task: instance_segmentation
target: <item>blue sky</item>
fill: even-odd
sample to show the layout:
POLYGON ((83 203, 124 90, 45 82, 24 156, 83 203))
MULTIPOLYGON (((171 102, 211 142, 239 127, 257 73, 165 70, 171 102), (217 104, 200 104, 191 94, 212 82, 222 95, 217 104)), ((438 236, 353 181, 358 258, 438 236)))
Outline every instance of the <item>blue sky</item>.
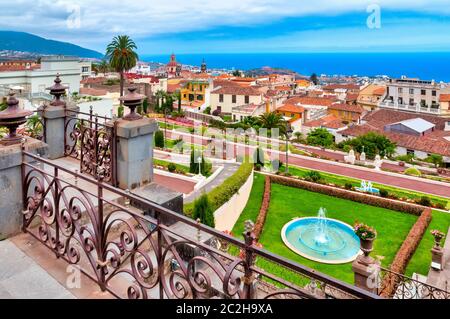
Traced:
POLYGON ((142 0, 138 1, 120 0, 71 0, 19 0, 15 3, 5 0, 0 0, 0 29, 4 29, 29 32, 49 38, 71 42, 103 52, 105 46, 114 35, 127 34, 133 37, 138 45, 140 54, 196 53, 251 52, 339 52, 356 51, 360 52, 389 51, 450 51, 450 6, 448 0, 380 0, 376 1, 354 0, 232 0, 225 1, 209 0, 142 0), (367 7, 377 5, 380 9, 380 28, 369 28, 366 21, 374 11, 367 12, 367 7))

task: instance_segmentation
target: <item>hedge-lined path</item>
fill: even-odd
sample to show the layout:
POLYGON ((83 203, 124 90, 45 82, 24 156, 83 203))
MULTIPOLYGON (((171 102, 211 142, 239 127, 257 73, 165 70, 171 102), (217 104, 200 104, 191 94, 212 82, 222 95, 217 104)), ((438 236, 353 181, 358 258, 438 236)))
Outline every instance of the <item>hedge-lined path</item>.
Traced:
MULTIPOLYGON (((293 165, 309 169, 316 170, 349 177, 365 180, 369 180, 373 182, 386 185, 415 191, 450 198, 450 185, 433 181, 424 179, 412 178, 398 174, 380 171, 379 172, 370 169, 359 167, 351 167, 347 164, 309 158, 291 154, 289 157, 289 163, 293 165)), ((177 132, 177 137, 182 136, 184 140, 193 142, 196 144, 208 145, 208 138, 190 134, 177 132)), ((239 154, 249 153, 249 149, 254 150, 255 146, 249 146, 238 143, 237 146, 239 154)), ((282 162, 285 162, 285 154, 282 152, 277 152, 282 162)), ((171 132, 168 132, 168 137, 171 138, 171 132)), ((227 142, 233 144, 232 142, 227 142)))
POLYGON ((210 182, 204 186, 202 188, 191 193, 183 200, 185 204, 191 203, 201 196, 203 193, 207 193, 222 184, 227 179, 233 175, 238 169, 240 165, 235 163, 233 164, 227 163, 223 165, 223 170, 210 182))

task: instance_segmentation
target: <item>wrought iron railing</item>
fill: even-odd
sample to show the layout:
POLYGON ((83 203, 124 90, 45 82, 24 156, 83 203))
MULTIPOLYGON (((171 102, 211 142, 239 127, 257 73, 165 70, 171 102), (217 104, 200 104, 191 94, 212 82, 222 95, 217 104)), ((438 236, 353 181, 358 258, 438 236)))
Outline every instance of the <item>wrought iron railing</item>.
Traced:
POLYGON ((441 289, 412 278, 406 276, 392 271, 388 269, 381 267, 380 272, 378 294, 384 298, 401 299, 450 299, 450 291, 446 286, 446 289, 441 289))
POLYGON ((71 157, 80 160, 80 172, 89 174, 97 179, 101 179, 105 182, 115 186, 117 182, 117 175, 116 154, 117 150, 116 137, 116 122, 106 117, 101 117, 94 115, 91 108, 90 113, 67 110, 66 115, 64 135, 65 149, 65 156, 71 157))
POLYGON ((23 151, 23 188, 24 204, 23 230, 33 236, 47 247, 59 258, 79 267, 83 273, 97 283, 102 290, 120 298, 192 299, 209 298, 245 299, 254 298, 379 298, 377 296, 268 252, 254 245, 254 236, 250 230, 245 233, 245 242, 198 223, 191 219, 87 176, 78 174, 32 154, 23 151))

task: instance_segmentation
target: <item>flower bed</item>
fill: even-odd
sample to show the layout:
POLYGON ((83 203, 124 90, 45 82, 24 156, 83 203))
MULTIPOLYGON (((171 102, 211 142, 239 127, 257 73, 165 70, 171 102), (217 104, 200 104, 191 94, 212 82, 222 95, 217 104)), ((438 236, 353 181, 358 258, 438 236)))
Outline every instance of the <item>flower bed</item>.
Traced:
POLYGON ((256 240, 258 241, 263 230, 267 215, 270 204, 271 188, 271 181, 269 176, 265 176, 265 186, 261 208, 255 225, 254 232, 256 240))

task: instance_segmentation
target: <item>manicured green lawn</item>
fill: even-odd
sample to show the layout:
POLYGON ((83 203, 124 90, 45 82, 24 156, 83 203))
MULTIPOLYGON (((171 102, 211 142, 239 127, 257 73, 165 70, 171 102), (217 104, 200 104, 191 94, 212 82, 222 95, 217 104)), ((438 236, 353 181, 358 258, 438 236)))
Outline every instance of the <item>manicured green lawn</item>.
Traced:
MULTIPOLYGON (((366 205, 286 186, 272 184, 272 190, 271 203, 266 223, 260 241, 264 248, 306 266, 353 284, 353 274, 350 263, 342 265, 328 265, 311 261, 296 254, 285 246, 281 238, 281 231, 284 225, 293 219, 299 217, 316 216, 321 206, 328 209, 328 217, 337 219, 352 225, 357 220, 369 224, 377 229, 379 236, 375 244, 373 256, 384 256, 382 262, 384 266, 389 266, 409 231, 417 219, 415 216, 385 209, 366 205)), ((263 176, 255 175, 256 177, 250 200, 233 231, 235 235, 240 237, 243 230, 243 222, 248 219, 256 220, 260 208, 264 184, 263 176)), ((259 260, 258 265, 270 272, 297 283, 304 283, 299 276, 278 266, 263 260, 259 260)))
POLYGON ((426 275, 428 274, 431 263, 431 253, 430 251, 434 244, 434 239, 430 232, 436 229, 448 235, 448 231, 450 226, 450 214, 437 211, 433 211, 433 219, 420 244, 412 258, 408 266, 406 271, 406 275, 410 277, 415 273, 426 275))
POLYGON ((263 194, 264 192, 265 178, 262 174, 254 173, 254 181, 252 190, 248 201, 246 207, 238 220, 235 225, 232 232, 234 236, 241 238, 244 231, 244 225, 245 221, 250 220, 256 222, 261 206, 263 194))

